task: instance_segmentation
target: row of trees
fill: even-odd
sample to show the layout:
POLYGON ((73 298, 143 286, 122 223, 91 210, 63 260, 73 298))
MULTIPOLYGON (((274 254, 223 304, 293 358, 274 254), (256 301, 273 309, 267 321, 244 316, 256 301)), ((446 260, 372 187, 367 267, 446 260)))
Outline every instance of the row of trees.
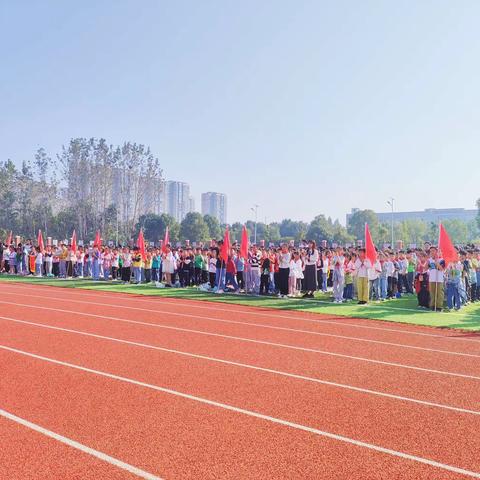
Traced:
MULTIPOLYGON (((413 244, 421 245, 425 241, 436 243, 439 234, 438 224, 434 222, 424 222, 420 220, 413 219, 400 222, 394 222, 394 240, 402 240, 406 245, 413 244)), ((365 223, 368 223, 373 238, 376 243, 380 245, 387 243, 391 243, 391 224, 380 223, 375 213, 371 210, 358 210, 351 216, 348 227, 348 233, 355 238, 363 238, 365 223)), ((461 220, 444 220, 442 222, 455 244, 465 244, 471 242, 480 243, 480 209, 479 214, 476 220, 465 222, 461 220)))
POLYGON ((25 237, 34 237, 40 227, 47 235, 58 238, 66 238, 75 227, 79 238, 92 238, 97 230, 102 231, 105 237, 124 241, 132 236, 141 215, 159 208, 160 202, 158 196, 161 192, 162 171, 158 160, 146 146, 128 142, 120 146, 108 145, 105 140, 75 138, 53 159, 41 147, 36 153, 33 160, 24 161, 19 169, 10 159, 0 164, 0 227, 5 232, 11 230, 25 237))
MULTIPOLYGON (((347 228, 337 222, 320 214, 309 223, 285 219, 281 223, 274 222, 269 224, 257 223, 257 239, 270 243, 288 242, 292 240, 297 243, 304 239, 312 239, 319 243, 324 239, 330 244, 335 243, 344 245, 353 243, 357 239, 364 239, 364 223, 368 223, 375 242, 379 245, 391 243, 391 225, 379 223, 374 212, 369 210, 363 210, 354 214, 347 228)), ((136 233, 142 228, 148 241, 157 241, 163 238, 165 230, 168 224, 170 235, 170 240, 174 242, 188 240, 200 242, 205 242, 213 238, 218 239, 222 237, 225 226, 219 224, 217 219, 208 215, 203 216, 199 213, 193 212, 188 214, 182 222, 178 223, 168 215, 160 215, 150 214, 142 216, 136 226, 136 233)), ((394 240, 402 240, 405 245, 414 244, 421 246, 425 241, 435 242, 438 237, 438 225, 434 223, 427 223, 417 220, 410 220, 394 224, 394 240)), ((462 244, 480 239, 479 224, 475 221, 466 223, 459 220, 447 220, 443 223, 455 243, 462 244)), ((240 241, 243 224, 237 222, 230 225, 230 235, 233 240, 240 241)), ((248 220, 246 224, 252 239, 255 228, 254 222, 248 220)))
MULTIPOLYGON (((192 212, 179 224, 171 216, 161 213, 161 190, 162 172, 159 161, 146 146, 128 142, 120 146, 111 146, 104 140, 77 138, 71 140, 55 158, 50 157, 43 148, 39 149, 32 160, 23 162, 19 169, 10 159, 0 164, 0 233, 2 240, 10 230, 26 238, 35 238, 39 228, 48 236, 67 239, 75 228, 79 239, 93 239, 96 231, 100 230, 105 239, 123 243, 136 236, 142 227, 148 241, 157 241, 163 237, 168 225, 172 242, 188 240, 198 242, 221 237, 224 227, 213 217, 192 212)), ((275 243, 311 239, 341 244, 351 243, 364 237, 364 224, 368 223, 376 244, 390 243, 391 227, 387 224, 380 224, 375 213, 370 210, 359 210, 353 214, 347 227, 323 215, 318 215, 309 223, 288 219, 267 224, 260 222, 256 225, 257 239, 275 243)), ((405 244, 420 244, 426 241, 435 241, 438 235, 438 225, 414 220, 394 224, 394 238, 403 240, 405 244)), ((444 224, 456 244, 480 240, 480 219, 467 223, 456 220, 447 220, 444 224)), ((230 226, 232 237, 240 241, 242 225, 237 222, 230 226)), ((247 226, 253 239, 255 223, 248 220, 247 226)))

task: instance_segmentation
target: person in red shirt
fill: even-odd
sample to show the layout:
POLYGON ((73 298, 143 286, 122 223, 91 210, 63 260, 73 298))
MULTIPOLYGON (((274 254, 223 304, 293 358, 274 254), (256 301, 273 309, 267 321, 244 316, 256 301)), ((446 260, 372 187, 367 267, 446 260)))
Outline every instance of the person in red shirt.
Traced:
POLYGON ((227 288, 231 285, 233 288, 235 293, 239 291, 239 287, 236 280, 236 276, 237 270, 234 257, 234 251, 232 250, 229 255, 226 264, 226 275, 225 284, 227 288))

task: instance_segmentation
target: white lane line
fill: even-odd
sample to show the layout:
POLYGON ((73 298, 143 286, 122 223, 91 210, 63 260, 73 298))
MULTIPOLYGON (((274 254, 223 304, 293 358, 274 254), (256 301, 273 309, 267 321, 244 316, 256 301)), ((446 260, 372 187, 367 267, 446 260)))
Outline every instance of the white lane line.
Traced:
MULTIPOLYGON (((291 320, 297 320, 311 323, 326 324, 338 327, 348 327, 412 335, 429 337, 450 340, 480 343, 480 336, 477 338, 469 338, 414 331, 406 329, 381 327, 377 326, 351 323, 343 320, 349 320, 349 317, 339 315, 338 321, 330 320, 312 319, 299 316, 285 315, 278 313, 269 313, 262 310, 267 307, 250 308, 250 310, 243 310, 228 308, 221 308, 213 305, 222 304, 232 306, 236 306, 236 304, 225 302, 214 303, 199 299, 192 299, 190 303, 183 303, 178 299, 173 299, 159 296, 154 300, 149 300, 146 298, 139 298, 140 295, 132 297, 134 290, 130 293, 101 291, 97 291, 81 286, 78 290, 74 289, 68 289, 70 294, 86 297, 103 298, 112 293, 120 295, 124 300, 146 303, 152 303, 157 305, 161 303, 173 306, 180 306, 232 313, 240 313, 248 315, 261 316, 286 319, 291 320), (198 303, 209 303, 209 305, 198 305, 198 303)), ((23 288, 23 284, 16 283, 7 285, 11 288, 17 288, 22 291, 26 291, 29 287, 23 288)), ((48 290, 49 285, 35 284, 28 284, 48 290)), ((43 298, 56 298, 36 295, 36 297, 43 298)), ((53 286, 54 289, 65 288, 60 286, 53 286)), ((17 294, 15 295, 32 296, 28 294, 17 294)), ((376 321, 367 317, 366 321, 376 321)), ((402 324, 407 327, 409 324, 402 324)), ((278 309, 279 313, 283 309, 278 309)), ((11 295, 16 293, 9 292, 11 295)), ((472 334, 477 332, 471 331, 472 334)), ((330 302, 323 302, 327 304, 330 302)))
MULTIPOLYGON (((66 445, 90 455, 139 477, 148 480, 161 480, 161 478, 138 468, 92 448, 40 426, 25 419, 17 416, 2 409, 0 409, 0 416, 58 441, 66 445)), ((21 353, 19 351, 15 353, 21 353)))
POLYGON ((334 440, 381 453, 427 465, 447 471, 465 475, 474 478, 480 478, 480 473, 442 463, 429 459, 383 447, 311 427, 274 417, 250 410, 196 396, 182 392, 116 375, 106 372, 92 369, 78 365, 65 362, 5 346, 0 345, 0 348, 8 351, 55 364, 116 380, 157 391, 229 411, 242 414, 251 417, 259 419, 334 440))
POLYGON ((80 331, 66 328, 47 325, 18 319, 7 319, 7 317, 0 317, 0 319, 27 325, 81 335, 139 347, 199 359, 231 366, 240 367, 295 379, 350 390, 357 392, 403 401, 410 402, 436 408, 444 409, 466 414, 480 415, 480 411, 471 410, 433 402, 426 401, 398 395, 353 386, 319 379, 302 375, 290 373, 258 366, 191 353, 128 340, 80 331))
MULTIPOLYGON (((352 360, 407 369, 417 371, 444 375, 475 380, 480 380, 480 376, 431 369, 385 361, 371 359, 363 357, 353 356, 316 349, 272 342, 228 335, 207 332, 183 328, 132 320, 123 319, 115 317, 105 316, 59 309, 55 309, 47 307, 34 307, 38 308, 72 314, 76 316, 85 316, 107 320, 147 326, 149 327, 158 328, 220 338, 257 344, 270 346, 292 350, 319 354, 352 360)), ((12 320, 16 320, 9 317, 0 316, 0 319, 12 320)))
MULTIPOLYGON (((116 309, 120 308, 144 312, 159 314, 167 314, 171 316, 190 318, 196 320, 205 320, 218 323, 247 326, 251 327, 282 331, 325 337, 342 339, 352 341, 383 345, 400 348, 411 349, 428 352, 438 353, 450 355, 480 358, 480 355, 471 353, 459 352, 430 348, 384 341, 370 339, 319 332, 277 326, 266 324, 229 320, 184 313, 173 312, 162 310, 145 309, 137 307, 100 303, 96 302, 66 299, 59 297, 49 297, 50 299, 68 302, 90 305, 111 307, 116 309)), ((1 300, 0 304, 6 304, 31 308, 38 308, 35 305, 1 300)), ((36 295, 28 295, 31 297, 36 297, 36 295)), ((44 309, 49 307, 40 307, 44 309)))

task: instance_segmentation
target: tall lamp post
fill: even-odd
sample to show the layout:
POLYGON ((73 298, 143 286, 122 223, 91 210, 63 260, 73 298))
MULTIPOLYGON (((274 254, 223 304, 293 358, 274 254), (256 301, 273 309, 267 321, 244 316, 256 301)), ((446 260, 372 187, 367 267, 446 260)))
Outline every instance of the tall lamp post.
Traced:
POLYGON ((392 196, 387 202, 387 204, 390 205, 391 209, 391 247, 393 250, 394 246, 394 204, 395 200, 392 196))
POLYGON ((258 243, 257 242, 257 225, 258 213, 258 209, 259 205, 255 204, 251 209, 255 214, 254 234, 254 244, 258 243))

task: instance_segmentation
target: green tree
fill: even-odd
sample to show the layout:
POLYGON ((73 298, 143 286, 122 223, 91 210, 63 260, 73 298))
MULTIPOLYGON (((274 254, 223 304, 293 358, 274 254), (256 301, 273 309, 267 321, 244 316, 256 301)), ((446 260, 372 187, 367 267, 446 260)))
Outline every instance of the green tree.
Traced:
POLYGON ((180 226, 180 237, 183 241, 188 240, 191 242, 205 242, 210 239, 208 225, 204 220, 201 214, 197 212, 189 212, 185 217, 180 226))
POLYGON ((70 238, 74 229, 76 229, 77 223, 77 213, 73 207, 68 208, 60 211, 55 216, 52 221, 50 229, 51 236, 60 240, 66 239, 70 238))
POLYGON ((210 239, 220 239, 222 236, 222 230, 219 222, 217 218, 211 215, 207 214, 203 216, 203 218, 208 227, 210 239))
POLYGON ((353 243, 355 239, 348 233, 346 228, 337 220, 333 224, 333 232, 332 241, 338 244, 344 245, 353 243))
POLYGON ((467 223, 461 220, 455 219, 447 220, 441 222, 447 231, 453 243, 458 244, 464 244, 468 242, 468 228, 467 223))
POLYGON ((328 243, 333 240, 334 232, 333 224, 327 220, 323 214, 315 217, 312 222, 311 222, 307 231, 307 240, 314 240, 318 243, 325 239, 328 243))
POLYGON ((266 225, 265 232, 264 234, 266 238, 265 237, 266 242, 278 244, 280 242, 281 238, 279 224, 277 223, 271 223, 268 225, 266 225))
POLYGON ((0 165, 0 225, 7 231, 13 230, 18 232, 18 212, 15 208, 17 198, 18 190, 15 185, 18 173, 14 163, 10 160, 8 160, 0 165))
POLYGON ((241 242, 241 238, 243 229, 243 224, 239 222, 236 222, 231 225, 230 230, 231 241, 234 242, 241 242))
POLYGON ((468 229, 467 239, 469 242, 473 242, 473 241, 478 239, 480 235, 479 227, 476 221, 472 219, 472 221, 467 222, 467 231, 468 229))
POLYGON ((300 221, 296 221, 289 219, 283 219, 279 226, 279 231, 282 239, 292 239, 296 241, 302 240, 306 235, 308 228, 308 224, 304 222, 300 221))
POLYGON ((143 228, 145 238, 149 241, 158 242, 164 239, 167 225, 169 229, 169 238, 171 243, 175 243, 179 239, 180 225, 173 217, 167 214, 158 215, 156 214, 151 213, 140 216, 139 220, 135 227, 136 234, 137 236, 141 228, 143 228))
POLYGON ((376 214, 371 210, 356 210, 352 215, 349 220, 347 228, 349 234, 353 236, 355 239, 359 239, 364 240, 365 232, 365 223, 368 223, 370 232, 373 238, 377 238, 379 221, 376 214))

